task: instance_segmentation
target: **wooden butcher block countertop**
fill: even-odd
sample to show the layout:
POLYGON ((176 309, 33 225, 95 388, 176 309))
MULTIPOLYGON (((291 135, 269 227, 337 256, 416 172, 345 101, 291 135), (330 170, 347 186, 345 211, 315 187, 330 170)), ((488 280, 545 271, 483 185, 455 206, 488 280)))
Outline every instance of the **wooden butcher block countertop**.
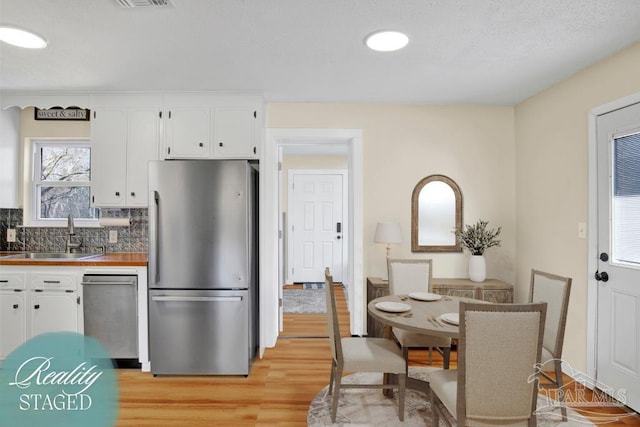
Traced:
POLYGON ((3 256, 20 254, 18 252, 0 252, 0 266, 6 265, 43 266, 77 266, 96 267, 119 266, 147 266, 147 253, 111 253, 95 255, 85 259, 36 259, 14 258, 2 258, 3 256))

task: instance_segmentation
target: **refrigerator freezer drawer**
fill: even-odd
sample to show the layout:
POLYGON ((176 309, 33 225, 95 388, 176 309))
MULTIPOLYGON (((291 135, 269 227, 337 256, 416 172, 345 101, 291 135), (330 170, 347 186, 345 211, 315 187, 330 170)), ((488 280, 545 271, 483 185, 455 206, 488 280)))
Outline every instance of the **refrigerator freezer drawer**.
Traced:
POLYGON ((150 352, 151 372, 156 375, 248 375, 253 354, 249 336, 249 310, 248 291, 166 290, 150 290, 149 310, 150 352))

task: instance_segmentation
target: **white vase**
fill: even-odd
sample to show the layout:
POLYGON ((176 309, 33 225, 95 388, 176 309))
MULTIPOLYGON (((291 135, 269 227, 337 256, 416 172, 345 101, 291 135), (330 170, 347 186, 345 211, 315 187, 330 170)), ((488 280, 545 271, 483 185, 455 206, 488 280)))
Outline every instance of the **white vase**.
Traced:
POLYGON ((483 255, 472 255, 469 261, 469 280, 476 282, 483 282, 486 277, 486 264, 485 259, 483 255))

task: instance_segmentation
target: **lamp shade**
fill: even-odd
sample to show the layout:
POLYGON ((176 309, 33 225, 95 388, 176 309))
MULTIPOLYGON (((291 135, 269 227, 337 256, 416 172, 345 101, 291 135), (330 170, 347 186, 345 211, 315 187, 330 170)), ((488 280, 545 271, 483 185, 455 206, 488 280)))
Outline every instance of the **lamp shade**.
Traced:
POLYGON ((388 244, 395 243, 401 243, 403 240, 400 225, 396 222, 379 222, 377 225, 374 241, 377 243, 384 243, 388 244))

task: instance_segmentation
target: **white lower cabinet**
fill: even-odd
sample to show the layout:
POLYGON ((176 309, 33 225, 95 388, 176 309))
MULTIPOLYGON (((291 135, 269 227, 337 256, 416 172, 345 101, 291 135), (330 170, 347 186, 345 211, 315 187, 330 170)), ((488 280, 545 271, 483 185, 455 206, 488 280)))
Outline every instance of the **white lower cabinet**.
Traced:
POLYGON ((80 332, 79 327, 80 304, 78 298, 77 291, 49 290, 50 291, 31 291, 30 295, 29 314, 29 335, 32 337, 43 333, 65 331, 76 332, 80 332))
POLYGON ((29 339, 43 333, 49 332, 66 331, 83 333, 83 321, 80 283, 84 269, 80 267, 37 267, 3 266, 0 275, 0 359, 4 359, 15 349, 29 339))
POLYGON ((26 328, 26 304, 25 291, 0 291, 0 359, 4 359, 14 350, 26 340, 27 333, 26 328))
POLYGON ((83 275, 137 275, 138 354, 143 371, 150 371, 148 343, 147 267, 89 267, 77 266, 73 267, 57 266, 2 266, 0 272, 0 360, 4 359, 14 350, 29 339, 43 333, 65 331, 84 333, 83 290, 83 275))
POLYGON ((4 266, 0 272, 0 359, 4 359, 15 349, 26 340, 27 333, 26 322, 26 286, 25 273, 14 271, 8 271, 4 266))

